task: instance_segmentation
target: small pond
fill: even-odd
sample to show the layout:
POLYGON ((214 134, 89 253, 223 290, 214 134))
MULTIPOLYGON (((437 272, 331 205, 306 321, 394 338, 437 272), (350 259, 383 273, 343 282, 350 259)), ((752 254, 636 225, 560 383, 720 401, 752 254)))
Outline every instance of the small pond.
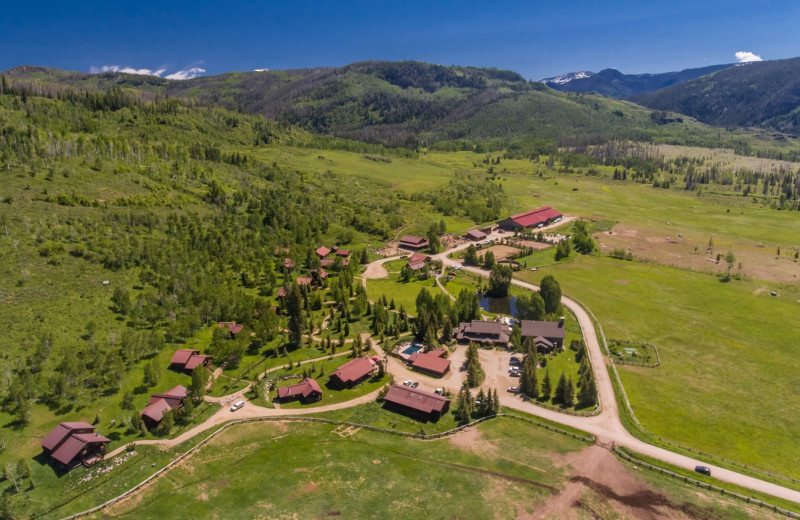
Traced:
POLYGON ((495 314, 502 314, 510 316, 516 316, 517 311, 516 304, 516 296, 497 298, 483 295, 479 301, 479 305, 482 310, 495 314))

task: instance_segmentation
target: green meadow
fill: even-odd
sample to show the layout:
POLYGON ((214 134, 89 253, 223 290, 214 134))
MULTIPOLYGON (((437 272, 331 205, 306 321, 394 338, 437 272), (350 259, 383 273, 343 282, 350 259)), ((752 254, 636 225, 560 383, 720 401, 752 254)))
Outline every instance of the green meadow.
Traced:
POLYGON ((652 264, 583 256, 573 263, 519 274, 520 278, 536 283, 546 274, 552 274, 560 283, 565 294, 585 304, 598 318, 608 338, 648 343, 658 346, 662 364, 657 368, 617 366, 637 417, 649 431, 670 441, 760 468, 800 479, 800 454, 796 449, 796 433, 800 427, 800 414, 794 370, 800 349, 800 332, 795 324, 800 308, 800 291, 797 286, 782 286, 780 297, 771 297, 761 282, 750 280, 721 283, 717 277, 652 264))

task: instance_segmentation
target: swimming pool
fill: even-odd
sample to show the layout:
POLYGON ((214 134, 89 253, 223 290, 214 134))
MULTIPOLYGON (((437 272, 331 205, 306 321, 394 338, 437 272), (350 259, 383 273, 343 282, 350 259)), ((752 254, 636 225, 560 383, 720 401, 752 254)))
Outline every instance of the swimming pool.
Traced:
POLYGON ((414 345, 412 345, 403 350, 402 353, 409 356, 418 351, 422 349, 422 346, 414 345))

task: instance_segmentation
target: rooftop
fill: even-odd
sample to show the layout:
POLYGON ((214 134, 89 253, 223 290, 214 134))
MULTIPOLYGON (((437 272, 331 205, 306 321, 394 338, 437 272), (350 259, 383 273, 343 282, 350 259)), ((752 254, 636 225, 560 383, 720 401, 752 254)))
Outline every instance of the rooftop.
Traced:
POLYGON ((392 403, 399 404, 418 411, 426 413, 437 412, 441 414, 449 402, 449 400, 439 395, 413 388, 397 385, 393 385, 385 396, 385 400, 392 403))

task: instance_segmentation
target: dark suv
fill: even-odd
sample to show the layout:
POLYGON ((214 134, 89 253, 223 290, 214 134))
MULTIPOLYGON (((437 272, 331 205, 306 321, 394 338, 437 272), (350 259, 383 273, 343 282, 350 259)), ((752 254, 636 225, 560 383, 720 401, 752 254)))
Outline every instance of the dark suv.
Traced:
POLYGON ((709 476, 711 475, 711 469, 705 466, 699 465, 695 467, 695 471, 702 474, 709 476))

